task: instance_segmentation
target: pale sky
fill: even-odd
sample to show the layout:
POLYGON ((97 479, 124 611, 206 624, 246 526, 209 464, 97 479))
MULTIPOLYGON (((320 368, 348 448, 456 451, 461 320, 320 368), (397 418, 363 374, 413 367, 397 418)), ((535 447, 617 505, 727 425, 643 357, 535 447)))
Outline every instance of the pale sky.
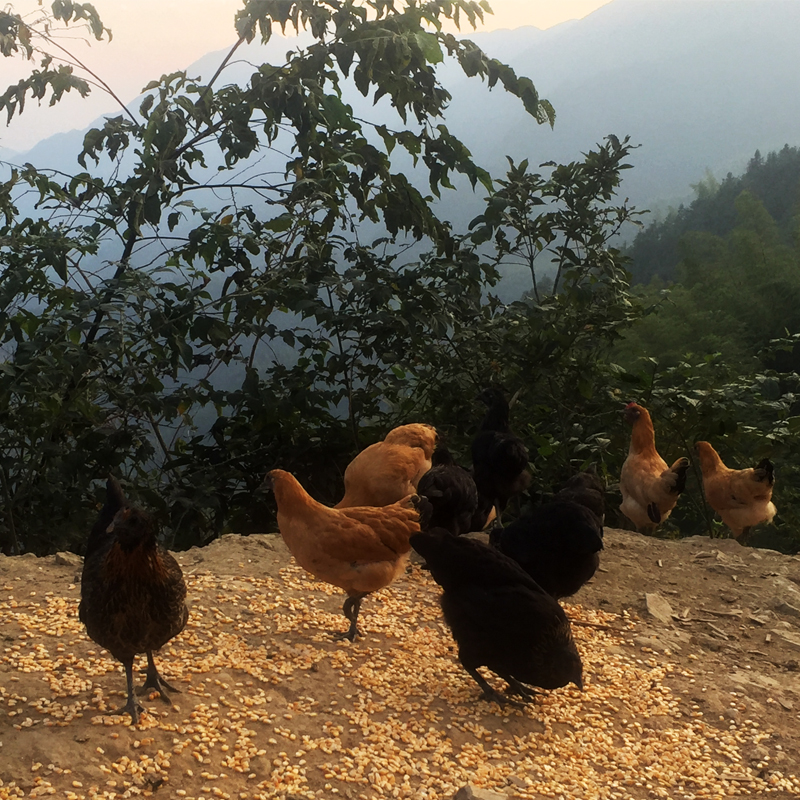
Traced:
MULTIPOLYGON (((95 7, 114 37, 110 43, 95 42, 90 46, 79 40, 65 43, 83 62, 104 79, 125 103, 137 96, 145 84, 165 73, 184 69, 206 53, 228 47, 235 42, 233 23, 235 13, 241 6, 241 0, 94 0, 95 7)), ((98 90, 89 99, 67 98, 55 108, 27 106, 21 117, 6 127, 4 118, 0 120, 0 147, 23 151, 56 132, 89 126, 101 114, 115 111, 114 102, 98 90)), ((533 25, 540 28, 547 28, 570 19, 582 18, 611 0, 489 0, 495 14, 486 17, 485 30, 533 25)), ((0 58, 0 92, 19 79, 25 66, 17 60, 0 58)), ((11 5, 16 14, 37 9, 36 0, 12 0, 11 5)))

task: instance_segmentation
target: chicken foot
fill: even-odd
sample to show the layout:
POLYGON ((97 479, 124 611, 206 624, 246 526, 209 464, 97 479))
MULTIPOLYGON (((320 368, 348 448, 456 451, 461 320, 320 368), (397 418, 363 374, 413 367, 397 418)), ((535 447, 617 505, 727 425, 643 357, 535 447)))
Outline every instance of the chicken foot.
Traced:
POLYGON ((171 700, 166 690, 177 693, 181 692, 172 686, 161 676, 156 667, 152 651, 147 650, 146 654, 148 663, 145 682, 140 693, 146 693, 150 690, 155 690, 163 701, 171 706, 171 700))
POLYGON ((471 675, 481 688, 483 692, 483 699, 496 702, 502 709, 506 704, 522 708, 525 704, 519 701, 512 699, 496 690, 478 673, 476 669, 464 666, 467 672, 471 675))
POLYGON ((508 693, 520 696, 529 701, 533 700, 536 696, 536 692, 530 689, 515 678, 508 675, 500 674, 500 677, 506 681, 508 685, 508 693))
POLYGON ((357 620, 362 600, 367 594, 358 594, 360 595, 348 596, 343 604, 343 614, 351 623, 347 631, 341 634, 337 634, 334 639, 338 640, 347 639, 353 642, 357 634, 363 637, 363 633, 357 628, 357 620))

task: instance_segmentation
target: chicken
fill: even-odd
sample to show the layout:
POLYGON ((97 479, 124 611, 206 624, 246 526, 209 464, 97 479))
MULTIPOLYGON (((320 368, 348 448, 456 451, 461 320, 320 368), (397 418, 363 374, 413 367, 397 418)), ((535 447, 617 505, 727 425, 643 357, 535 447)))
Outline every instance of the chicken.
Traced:
POLYGON ((279 469, 268 472, 267 479, 274 491, 278 509, 277 519, 280 532, 288 548, 300 566, 316 578, 345 590, 348 594, 342 610, 351 626, 341 637, 353 641, 358 632, 357 621, 362 599, 367 595, 389 585, 404 571, 410 550, 409 537, 420 531, 420 518, 431 511, 427 501, 415 495, 410 495, 395 503, 381 507, 368 506, 337 509, 323 505, 309 496, 292 474, 279 469))
POLYGON ((147 669, 144 689, 154 689, 165 702, 170 703, 166 690, 177 691, 165 681, 156 668, 153 654, 182 631, 188 619, 188 611, 185 601, 187 590, 179 564, 156 540, 157 530, 153 519, 144 511, 129 505, 118 482, 111 476, 107 482, 107 499, 89 536, 82 574, 79 616, 92 640, 108 651, 123 664, 127 682, 127 702, 123 710, 129 713, 134 724, 138 723, 139 712, 144 710, 135 698, 133 683, 133 664, 136 654, 146 653, 147 669))
POLYGON ((750 528, 762 522, 771 522, 776 513, 776 507, 771 501, 774 482, 774 466, 768 459, 764 459, 754 468, 736 470, 726 467, 717 452, 708 442, 699 441, 695 445, 701 468, 704 494, 708 503, 720 516, 737 540, 746 538, 750 528))
POLYGON ((437 438, 436 429, 429 425, 420 423, 412 423, 395 428, 387 434, 383 441, 369 446, 359 453, 347 467, 344 475, 345 491, 344 498, 334 507, 345 508, 360 506, 385 506, 396 502, 416 492, 418 480, 431 468, 433 454, 437 438))
POLYGON ((478 492, 474 480, 468 470, 456 464, 449 450, 439 445, 433 453, 431 469, 420 478, 417 488, 418 494, 427 498, 432 508, 430 526, 447 529, 452 535, 460 535, 471 531, 475 515, 478 510, 478 492))
POLYGON ((596 470, 593 465, 589 470, 580 472, 570 478, 556 494, 555 499, 575 502, 586 507, 593 512, 601 526, 604 524, 605 514, 605 485, 597 474, 596 470))
POLYGON ((528 471, 528 451, 522 441, 511 432, 509 425, 510 408, 502 391, 494 386, 483 391, 477 398, 489 407, 472 444, 473 475, 480 497, 479 508, 488 516, 493 506, 499 519, 510 498, 526 489, 530 483, 531 477, 528 471))
POLYGON ((603 528, 594 512, 580 503, 557 499, 527 512, 505 528, 494 528, 489 536, 491 544, 522 567, 542 589, 556 599, 572 596, 594 575, 599 565, 599 551, 603 549, 603 528))
POLYGON ((689 460, 684 457, 677 459, 670 468, 656 450, 654 430, 649 412, 643 407, 635 403, 629 403, 624 410, 625 420, 633 427, 628 455, 621 470, 620 489, 623 500, 619 510, 640 529, 652 529, 668 518, 685 486, 689 460))
POLYGON ((411 544, 426 560, 433 577, 443 590, 441 603, 445 619, 459 648, 458 659, 482 689, 484 698, 499 703, 513 702, 495 690, 476 670, 484 665, 507 682, 510 692, 529 699, 534 695, 525 684, 551 690, 572 683, 583 689, 582 663, 573 640, 569 622, 559 603, 542 590, 515 562, 494 549, 478 541, 464 537, 453 537, 446 530, 434 528, 411 537, 411 544))

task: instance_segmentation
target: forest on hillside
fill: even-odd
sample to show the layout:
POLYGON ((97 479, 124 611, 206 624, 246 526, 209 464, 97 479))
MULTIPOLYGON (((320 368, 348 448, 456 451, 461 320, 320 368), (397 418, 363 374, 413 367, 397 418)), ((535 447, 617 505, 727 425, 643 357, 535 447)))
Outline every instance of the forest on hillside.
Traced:
MULTIPOLYGON (((800 454, 794 443, 800 420, 795 404, 794 245, 790 222, 751 186, 703 185, 699 199, 734 194, 732 228, 696 229, 681 209, 658 233, 647 227, 627 258, 615 245, 620 230, 641 218, 618 193, 634 144, 612 134, 568 163, 533 165, 510 154, 505 175, 490 176, 445 125, 449 91, 437 81, 437 69, 447 58, 468 76, 515 96, 534 124, 553 124, 556 112, 530 80, 445 29, 448 20, 467 29, 489 11, 484 1, 436 0, 422 4, 397 0, 245 0, 234 21, 240 39, 206 84, 178 72, 151 82, 138 108, 127 108, 86 134, 74 176, 25 165, 5 165, 0 191, 0 490, 0 551, 43 553, 82 548, 110 472, 124 477, 134 497, 157 513, 172 548, 204 543, 226 531, 263 531, 275 523, 272 500, 259 491, 265 472, 277 466, 289 470, 321 501, 333 503, 342 495, 342 472, 354 454, 401 422, 429 421, 463 464, 482 413, 475 396, 491 383, 516 396, 511 424, 531 450, 531 503, 547 497, 570 475, 593 464, 610 486, 608 524, 618 524, 616 485, 630 435, 619 412, 633 399, 652 411, 659 449, 668 461, 691 453, 695 439, 712 440, 728 463, 747 467, 768 456, 777 465, 776 524, 752 539, 789 551, 800 549, 800 497, 793 492, 800 454), (313 44, 287 53, 285 62, 256 64, 246 85, 226 84, 223 71, 241 43, 270 37, 277 28, 310 31, 313 44), (484 198, 482 211, 464 231, 437 216, 435 200, 465 182, 484 198), (630 287, 644 244, 654 237, 681 252, 673 272, 646 286, 630 287), (345 83, 373 101, 390 100, 394 124, 357 118, 342 96, 345 83), (531 276, 525 295, 502 303, 494 289, 510 265, 531 276), (285 154, 285 168, 276 174, 254 166, 265 149, 285 154)), ((59 0, 35 23, 0 11, 0 53, 31 62, 31 75, 0 94, 0 110, 11 119, 33 98, 56 102, 66 91, 89 92, 98 84, 51 54, 53 31, 78 26, 100 41, 109 35, 93 6, 59 0)), ((703 502, 695 464, 689 486, 661 535, 728 534, 703 502)), ((671 259, 651 245, 652 259, 671 259)))

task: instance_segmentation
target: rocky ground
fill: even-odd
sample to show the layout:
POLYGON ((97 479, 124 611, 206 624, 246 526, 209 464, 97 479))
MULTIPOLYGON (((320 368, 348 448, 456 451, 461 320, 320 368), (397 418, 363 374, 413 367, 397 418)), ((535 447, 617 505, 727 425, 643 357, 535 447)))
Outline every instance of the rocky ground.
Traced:
POLYGON ((115 712, 125 701, 122 668, 88 639, 77 619, 80 561, 75 556, 0 558, 0 798, 54 795, 69 798, 149 796, 199 798, 450 798, 465 783, 509 797, 626 798, 800 797, 800 559, 717 539, 660 540, 608 528, 600 572, 567 606, 585 666, 586 688, 543 693, 523 711, 487 703, 455 659, 453 643, 439 615, 437 587, 417 564, 397 584, 364 601, 361 624, 366 636, 354 644, 333 641, 331 630, 345 630, 340 590, 308 580, 276 536, 224 537, 205 549, 178 554, 189 584, 191 616, 188 628, 159 654, 162 671, 179 690, 171 707, 154 697, 142 699, 148 710, 137 727, 115 712))

